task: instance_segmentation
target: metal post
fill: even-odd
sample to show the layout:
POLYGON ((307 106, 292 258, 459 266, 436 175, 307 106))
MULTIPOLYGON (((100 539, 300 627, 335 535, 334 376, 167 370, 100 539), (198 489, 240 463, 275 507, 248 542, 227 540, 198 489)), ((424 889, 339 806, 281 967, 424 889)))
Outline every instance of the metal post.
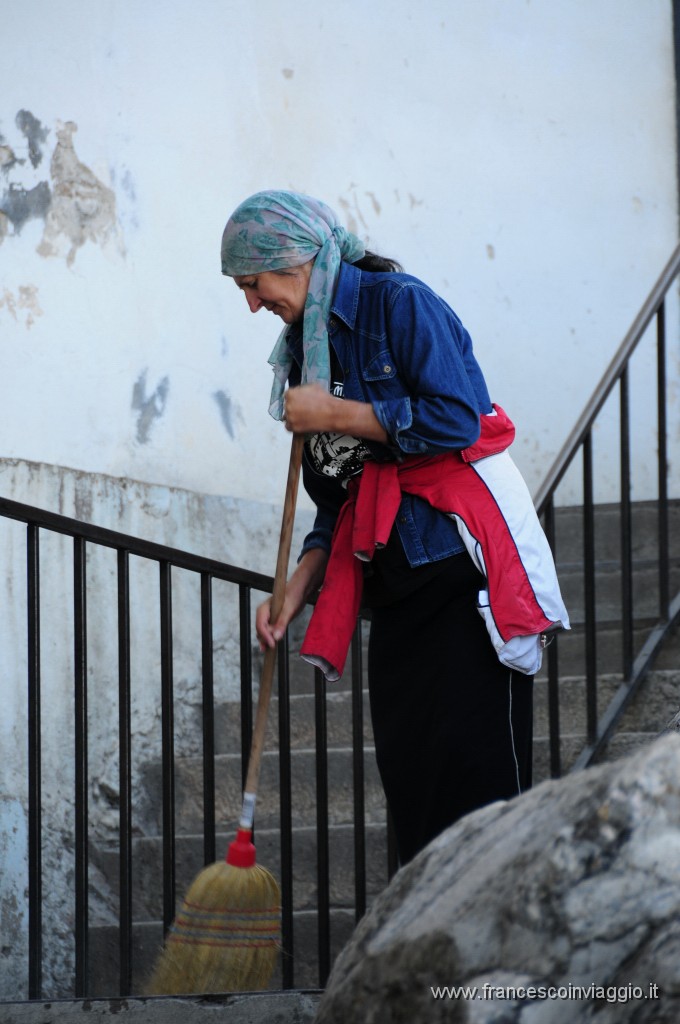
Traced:
POLYGON ((583 443, 583 490, 584 496, 583 517, 584 569, 584 599, 586 662, 586 727, 588 743, 594 742, 597 734, 597 623, 596 596, 595 543, 593 476, 592 436, 589 432, 583 443))
POLYGON ((160 567, 161 673, 162 739, 162 772, 163 844, 163 923, 165 933, 169 930, 175 915, 176 887, 175 809, 174 726, 173 669, 171 569, 170 562, 162 561, 160 567))
POLYGON ((29 523, 27 529, 27 583, 28 729, 28 949, 29 956, 28 973, 28 989, 29 999, 40 999, 42 995, 42 971, 43 949, 42 924, 42 841, 41 732, 40 581, 39 532, 37 525, 29 523))
POLYGON ((210 574, 203 572, 201 576, 201 628, 202 650, 202 721, 203 743, 203 802, 204 864, 208 865, 216 861, 215 780, 215 718, 214 695, 212 580, 210 574))
POLYGON ((631 472, 630 467, 630 412, 628 366, 621 372, 620 385, 620 404, 621 514, 620 532, 621 550, 622 620, 622 636, 623 640, 622 667, 624 679, 629 679, 632 671, 634 642, 633 629, 632 556, 631 472))
POLYGON ((87 625, 86 604, 86 562, 85 541, 80 537, 74 537, 74 662, 75 766, 75 918, 74 922, 75 944, 75 998, 82 998, 87 994, 88 980, 88 941, 89 935, 88 890, 88 775, 87 625))
POLYGON ((119 818, 119 946, 120 996, 128 996, 132 990, 132 804, 131 781, 131 693, 130 646, 129 559, 128 552, 122 549, 117 552, 118 618, 119 754, 119 789, 120 795, 119 818))
POLYGON ((325 987, 330 971, 330 906, 329 883, 329 852, 328 775, 328 756, 326 702, 326 678, 319 669, 315 669, 316 748, 317 860, 318 909, 319 987, 325 987))

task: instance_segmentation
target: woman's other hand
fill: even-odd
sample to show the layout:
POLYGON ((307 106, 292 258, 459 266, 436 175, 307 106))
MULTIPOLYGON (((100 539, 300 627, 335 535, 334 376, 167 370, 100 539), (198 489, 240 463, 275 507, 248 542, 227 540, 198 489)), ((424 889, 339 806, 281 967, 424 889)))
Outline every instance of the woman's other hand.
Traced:
POLYGON ((284 418, 286 428, 292 432, 305 434, 323 432, 335 432, 385 443, 389 440, 387 434, 377 418, 371 404, 353 400, 337 398, 330 394, 321 384, 313 383, 286 389, 284 400, 284 418))
POLYGON ((271 622, 271 596, 257 607, 255 625, 257 637, 262 651, 268 647, 273 648, 283 636, 289 624, 301 611, 307 600, 322 583, 328 559, 328 553, 320 548, 313 548, 302 557, 295 571, 287 583, 283 606, 275 622, 271 622))

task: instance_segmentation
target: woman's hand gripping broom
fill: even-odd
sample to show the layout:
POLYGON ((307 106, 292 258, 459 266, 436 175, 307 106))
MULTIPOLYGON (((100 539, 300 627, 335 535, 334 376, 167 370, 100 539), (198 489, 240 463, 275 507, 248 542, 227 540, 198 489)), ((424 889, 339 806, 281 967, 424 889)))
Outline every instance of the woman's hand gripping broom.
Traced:
MULTIPOLYGON (((241 816, 235 840, 230 844, 225 860, 206 867, 192 883, 167 938, 154 970, 148 989, 149 994, 189 994, 260 990, 266 987, 272 975, 280 946, 280 892, 276 880, 264 867, 257 865, 252 836, 255 803, 268 711, 277 656, 277 647, 265 650, 241 816)), ((276 622, 284 601, 304 435, 293 435, 271 609, 271 621, 276 622)))

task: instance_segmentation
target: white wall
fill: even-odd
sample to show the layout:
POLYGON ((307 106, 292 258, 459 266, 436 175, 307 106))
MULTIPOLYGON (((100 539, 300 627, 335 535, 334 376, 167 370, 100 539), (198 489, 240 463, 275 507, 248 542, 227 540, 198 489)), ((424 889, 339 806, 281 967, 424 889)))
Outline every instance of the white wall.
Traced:
POLYGON ((518 422, 515 455, 534 490, 677 240, 671 4, 666 0, 508 0, 342 3, 168 0, 163 4, 27 0, 10 4, 3 21, 3 60, 0 66, 0 133, 20 162, 0 170, 0 191, 47 182, 60 122, 77 124, 63 199, 17 231, 10 220, 0 250, 2 455, 264 502, 276 500, 284 483, 287 437, 265 413, 271 373, 265 362, 279 327, 265 312, 252 320, 235 288, 219 274, 218 247, 225 218, 244 196, 263 187, 290 187, 320 195, 345 215, 348 225, 443 293, 470 328, 494 396, 518 422), (42 163, 33 168, 15 115, 28 110, 43 126, 42 163), (93 215, 95 241, 73 238, 93 215))

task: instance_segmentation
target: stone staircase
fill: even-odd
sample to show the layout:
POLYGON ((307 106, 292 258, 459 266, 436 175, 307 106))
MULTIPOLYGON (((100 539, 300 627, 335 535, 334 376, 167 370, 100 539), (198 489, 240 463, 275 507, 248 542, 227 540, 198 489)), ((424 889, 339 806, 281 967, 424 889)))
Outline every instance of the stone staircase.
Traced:
MULTIPOLYGON (((316 814, 314 688, 313 671, 292 655, 290 684, 294 902, 294 987, 313 989, 319 986, 317 938, 316 814)), ((330 686, 327 701, 331 934, 332 959, 344 944, 355 926, 352 767, 352 703, 347 681, 330 686)), ((580 511, 562 510, 557 517, 557 552, 563 591, 574 629, 559 639, 561 748, 563 771, 567 771, 585 743, 585 696, 583 647, 583 601, 574 552, 580 551, 580 511)), ((134 993, 140 993, 161 940, 160 772, 149 769, 145 806, 138 809, 149 834, 134 839, 134 993)), ((600 508, 596 524, 598 613, 602 622, 598 631, 599 707, 603 711, 619 684, 620 653, 614 625, 620 606, 616 511, 600 508)), ((660 657, 607 751, 607 757, 621 756, 659 733, 680 705, 680 638, 676 635, 660 657)), ((201 760, 189 757, 177 760, 176 791, 178 895, 202 868, 201 760)), ((216 818, 227 830, 217 840, 218 857, 231 841, 241 802, 240 729, 237 704, 217 709, 216 818)), ((384 800, 374 760, 367 696, 364 692, 365 792, 367 895, 368 904, 388 881, 384 800)), ((278 700, 273 698, 258 801, 256 841, 258 860, 279 877, 279 785, 277 743, 278 700)), ((635 513, 635 613, 652 619, 656 608, 653 506, 639 507, 635 513)), ((90 929, 91 996, 112 996, 118 991, 118 931, 112 924, 90 929)), ((544 671, 536 680, 534 782, 548 777, 547 685, 544 671)), ((118 866, 117 850, 94 847, 91 856, 93 866, 108 887, 115 908, 118 866)), ((672 509, 672 594, 680 587, 680 504, 672 509)), ((302 622, 290 641, 293 653, 305 627, 302 622)), ((281 988, 280 971, 272 980, 272 988, 281 988)), ((644 622, 637 641, 644 637, 644 622)))
MULTIPOLYGON (((571 559, 582 552, 582 509, 561 509, 556 516, 556 548, 561 588, 572 621, 572 631, 559 637, 560 694, 559 703, 562 772, 567 772, 584 746, 586 733, 585 639, 584 632, 584 594, 578 563, 571 559)), ((621 589, 619 520, 617 507, 598 506, 595 518, 597 632, 598 714, 604 712, 622 681, 622 655, 620 631, 621 589)), ((680 706, 680 640, 677 629, 668 639, 640 691, 627 710, 601 761, 623 756, 658 734, 680 706)), ((634 504, 632 518, 633 598, 636 626, 634 633, 634 652, 638 653, 658 615, 657 556, 657 512, 655 503, 634 504)), ((534 784, 549 776, 548 707, 545 669, 536 680, 534 708, 534 784)), ((680 501, 670 505, 669 526, 670 547, 669 558, 671 596, 680 590, 680 501)))

